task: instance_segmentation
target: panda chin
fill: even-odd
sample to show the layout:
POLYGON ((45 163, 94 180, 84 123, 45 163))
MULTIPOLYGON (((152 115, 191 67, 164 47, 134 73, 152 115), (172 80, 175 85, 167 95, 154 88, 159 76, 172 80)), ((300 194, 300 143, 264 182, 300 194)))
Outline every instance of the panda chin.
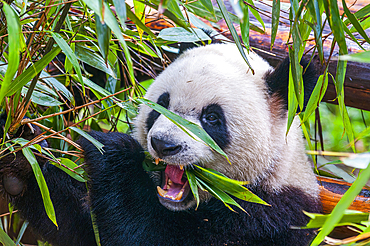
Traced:
POLYGON ((195 204, 193 197, 190 191, 189 183, 186 176, 183 168, 176 165, 167 165, 166 170, 162 174, 162 186, 157 186, 158 197, 161 204, 170 210, 175 211, 179 211, 187 209, 191 207, 195 204))

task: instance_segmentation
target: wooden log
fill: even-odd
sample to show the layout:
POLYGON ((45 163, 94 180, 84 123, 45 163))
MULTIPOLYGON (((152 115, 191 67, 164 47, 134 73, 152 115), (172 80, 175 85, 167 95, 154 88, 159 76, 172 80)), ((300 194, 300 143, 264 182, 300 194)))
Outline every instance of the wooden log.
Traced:
MULTIPOLYGON (((351 185, 352 184, 339 180, 330 178, 322 177, 317 177, 320 185, 320 198, 322 202, 323 208, 323 213, 330 213, 338 202, 351 185)), ((364 188, 352 203, 349 209, 370 213, 370 190, 364 188)))

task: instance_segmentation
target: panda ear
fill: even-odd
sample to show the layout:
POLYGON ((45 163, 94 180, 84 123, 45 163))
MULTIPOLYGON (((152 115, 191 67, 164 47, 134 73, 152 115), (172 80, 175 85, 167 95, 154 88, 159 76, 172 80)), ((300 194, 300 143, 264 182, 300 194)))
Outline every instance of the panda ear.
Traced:
MULTIPOLYGON (((207 42, 203 42, 199 41, 200 42, 183 42, 179 43, 179 51, 178 55, 180 55, 187 50, 190 49, 200 46, 205 45, 203 44, 207 42)), ((214 34, 212 34, 212 30, 203 28, 199 28, 211 39, 211 44, 218 43, 220 43, 216 38, 214 34)))
MULTIPOLYGON (((288 95, 289 73, 289 57, 287 57, 273 70, 268 72, 265 76, 265 80, 267 85, 269 95, 272 96, 272 95, 277 96, 283 100, 285 110, 288 109, 288 95)), ((317 81, 317 74, 313 64, 309 64, 306 60, 302 59, 300 63, 303 68, 303 72, 304 94, 304 106, 303 110, 304 110, 315 86, 317 81)))

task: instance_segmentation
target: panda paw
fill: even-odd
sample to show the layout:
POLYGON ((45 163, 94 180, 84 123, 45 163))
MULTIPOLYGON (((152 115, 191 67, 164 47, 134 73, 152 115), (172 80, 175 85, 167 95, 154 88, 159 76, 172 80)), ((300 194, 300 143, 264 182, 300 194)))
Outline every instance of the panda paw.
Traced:
MULTIPOLYGON (((32 169, 28 161, 20 150, 13 153, 8 150, 4 150, 0 156, 0 190, 3 196, 9 196, 11 197, 20 195, 24 190, 26 186, 27 181, 33 174, 32 169)), ((5 136, 7 141, 12 138, 22 138, 27 140, 31 140, 41 134, 42 132, 40 128, 32 124, 28 124, 20 126, 16 133, 11 136, 7 133, 4 136, 5 125, 7 118, 5 113, 0 116, 0 138, 5 136)), ((39 158, 37 156, 38 163, 42 166, 46 163, 45 159, 39 158)), ((49 146, 45 140, 39 143, 43 147, 49 146)), ((2 148, 6 148, 4 144, 2 148)), ((13 148, 17 148, 14 145, 13 148)))

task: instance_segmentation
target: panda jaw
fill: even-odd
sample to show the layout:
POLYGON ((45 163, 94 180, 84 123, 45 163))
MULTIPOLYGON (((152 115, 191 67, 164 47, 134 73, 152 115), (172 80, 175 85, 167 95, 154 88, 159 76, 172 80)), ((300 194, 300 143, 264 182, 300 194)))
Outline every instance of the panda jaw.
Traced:
POLYGON ((168 208, 172 210, 172 209, 165 205, 170 205, 173 203, 182 203, 188 197, 190 189, 189 183, 184 173, 185 172, 183 166, 171 165, 167 165, 162 177, 163 181, 162 183, 162 187, 158 186, 157 187, 158 196, 162 204, 168 208))

